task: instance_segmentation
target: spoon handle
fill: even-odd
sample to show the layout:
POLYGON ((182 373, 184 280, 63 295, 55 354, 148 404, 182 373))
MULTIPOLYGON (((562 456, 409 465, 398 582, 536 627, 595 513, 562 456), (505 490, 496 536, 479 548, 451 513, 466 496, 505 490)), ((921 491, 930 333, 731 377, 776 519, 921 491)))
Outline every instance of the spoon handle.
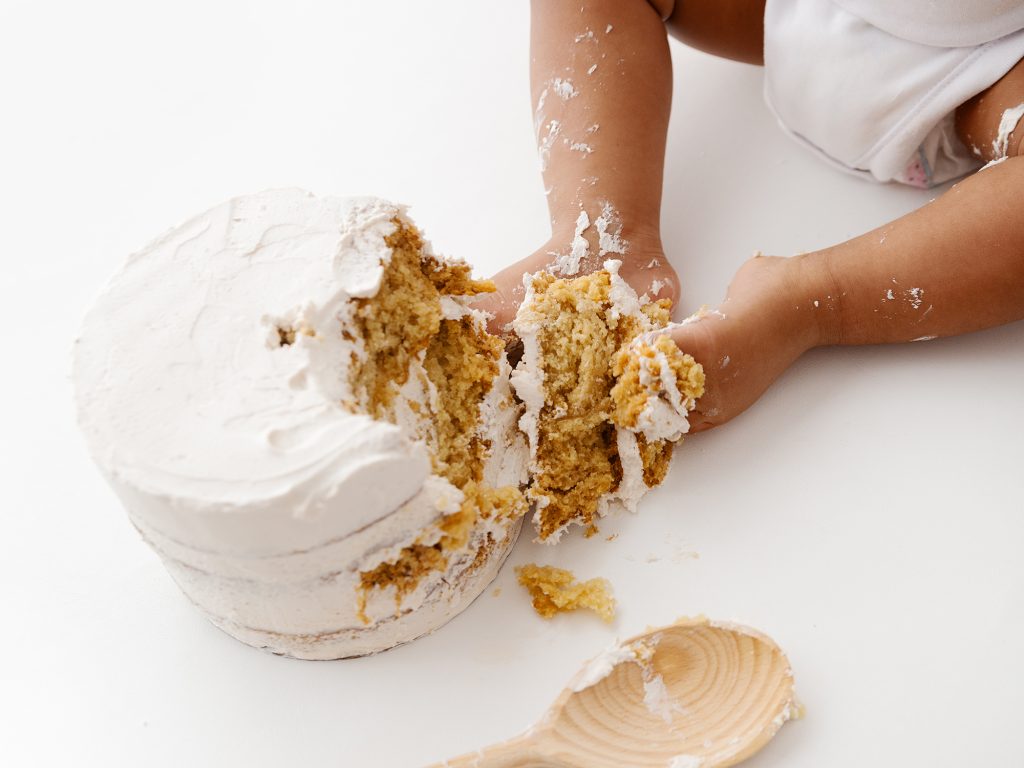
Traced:
POLYGON ((574 766, 559 759, 542 753, 535 741, 526 735, 473 752, 465 754, 428 767, 431 768, 575 768, 574 766))

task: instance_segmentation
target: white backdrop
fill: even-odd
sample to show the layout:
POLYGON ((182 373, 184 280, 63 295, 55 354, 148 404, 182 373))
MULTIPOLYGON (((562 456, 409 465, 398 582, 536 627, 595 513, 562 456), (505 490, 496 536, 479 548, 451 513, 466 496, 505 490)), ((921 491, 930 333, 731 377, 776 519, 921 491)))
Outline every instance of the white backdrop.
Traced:
MULTIPOLYGON (((194 612, 138 537, 90 462, 74 423, 68 374, 70 346, 84 308, 121 260, 169 226, 231 195, 288 184, 323 194, 374 194, 406 202, 439 251, 469 258, 483 275, 530 252, 547 237, 546 213, 531 136, 526 3, 459 2, 180 2, 162 5, 101 0, 86 3, 4 0, 0 5, 0 299, 7 320, 2 343, 0 458, 7 497, 1 517, 0 760, 4 765, 415 766, 513 735, 535 721, 580 663, 619 636, 690 613, 739 620, 773 635, 790 655, 808 717, 788 727, 750 766, 1020 765, 1024 702, 1024 477, 1021 446, 1024 326, 1019 324, 959 339, 898 347, 815 351, 797 364, 755 408, 723 429, 687 441, 667 482, 643 503, 639 516, 614 518, 591 541, 575 536, 553 550, 521 540, 509 563, 551 562, 612 580, 622 611, 610 629, 589 615, 537 619, 507 566, 495 587, 436 635, 377 657, 334 663, 295 662, 248 649, 218 632, 194 612)), ((665 244, 682 276, 684 310, 718 301, 733 270, 754 250, 786 255, 843 240, 924 203, 929 194, 868 184, 827 169, 781 135, 761 101, 758 69, 715 60, 673 44, 677 76, 666 180, 665 244)))

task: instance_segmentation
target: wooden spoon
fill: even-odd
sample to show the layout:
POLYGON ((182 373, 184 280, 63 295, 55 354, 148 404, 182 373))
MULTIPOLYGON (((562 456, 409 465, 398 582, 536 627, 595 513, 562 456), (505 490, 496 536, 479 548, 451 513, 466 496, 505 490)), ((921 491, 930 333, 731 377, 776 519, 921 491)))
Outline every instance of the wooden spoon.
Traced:
POLYGON ((783 653, 771 639, 753 629, 701 619, 684 619, 670 626, 645 632, 591 660, 576 676, 537 725, 518 738, 437 765, 431 768, 723 768, 743 761, 763 747, 786 721, 800 714, 794 697, 792 672, 783 653))

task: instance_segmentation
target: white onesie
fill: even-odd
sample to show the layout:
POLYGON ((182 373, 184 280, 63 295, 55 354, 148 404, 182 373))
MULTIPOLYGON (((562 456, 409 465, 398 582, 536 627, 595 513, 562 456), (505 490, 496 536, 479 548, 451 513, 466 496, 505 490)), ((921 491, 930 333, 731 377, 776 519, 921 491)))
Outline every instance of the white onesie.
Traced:
POLYGON ((765 99, 786 131, 825 159, 850 172, 881 181, 897 181, 926 188, 968 173, 981 165, 978 149, 965 147, 954 133, 954 109, 1001 78, 1024 56, 1024 0, 767 0, 765 14, 765 99))

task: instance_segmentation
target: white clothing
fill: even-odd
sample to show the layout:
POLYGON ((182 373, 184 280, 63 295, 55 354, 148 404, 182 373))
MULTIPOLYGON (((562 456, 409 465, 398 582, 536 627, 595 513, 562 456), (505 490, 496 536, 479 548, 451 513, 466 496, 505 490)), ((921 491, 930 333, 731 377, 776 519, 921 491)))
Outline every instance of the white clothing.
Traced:
POLYGON ((953 132, 954 111, 958 106, 996 82, 1024 57, 1024 0, 783 0, 767 0, 765 14, 765 98, 786 131, 825 159, 846 170, 879 181, 898 181, 926 188, 966 174, 982 165, 976 150, 964 146, 953 132))
POLYGON ((980 45, 1011 34, 1024 27, 1024 4, 1018 0, 833 0, 836 4, 878 28, 898 38, 933 46, 946 47, 960 47, 980 45))

